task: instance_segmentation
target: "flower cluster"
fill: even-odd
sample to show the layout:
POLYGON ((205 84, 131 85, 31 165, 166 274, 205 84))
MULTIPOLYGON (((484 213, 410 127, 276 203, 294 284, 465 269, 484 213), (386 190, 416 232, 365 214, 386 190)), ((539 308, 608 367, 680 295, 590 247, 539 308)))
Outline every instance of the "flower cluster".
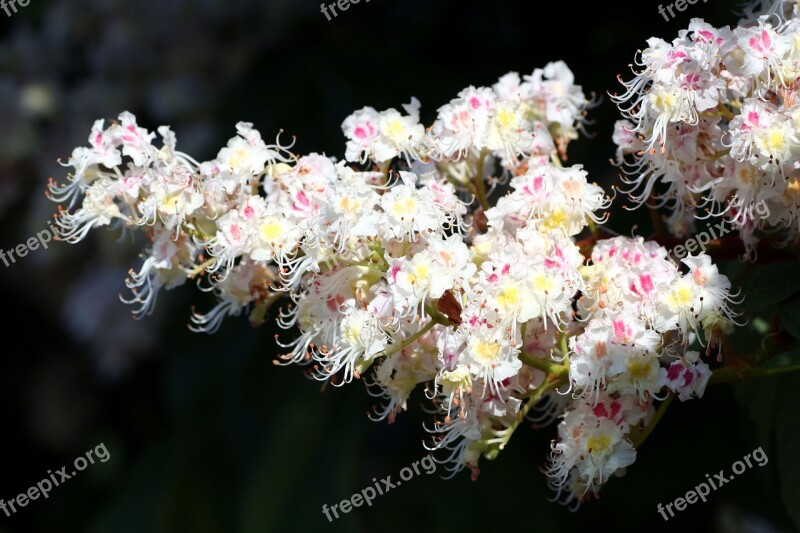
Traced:
MULTIPOLYGON (((217 1, 176 0, 159 6, 157 23, 141 23, 142 16, 154 8, 150 0, 54 0, 34 17, 17 19, 0 32, 0 218, 9 230, 5 238, 19 243, 40 228, 44 214, 52 210, 52 204, 39 193, 43 176, 58 176, 62 173, 56 158, 65 155, 64 149, 83 137, 92 120, 123 102, 155 121, 166 121, 182 132, 180 142, 186 152, 210 151, 216 138, 214 114, 230 92, 243 83, 248 69, 230 68, 232 56, 245 64, 277 47, 283 37, 292 31, 288 19, 296 18, 304 8, 296 2, 265 2, 258 0, 239 0, 236 9, 217 1), (245 26, 254 20, 261 20, 260 31, 229 33, 226 28, 245 26), (24 201, 25 211, 11 209, 24 201), (214 86, 214 90, 196 89, 214 86)), ((65 283, 29 285, 24 297, 40 303, 53 320, 64 321, 64 332, 80 342, 103 378, 119 379, 143 358, 159 351, 155 342, 165 314, 150 319, 146 325, 126 320, 127 309, 111 299, 101 306, 92 295, 114 293, 126 270, 122 266, 136 260, 136 247, 113 246, 114 239, 94 239, 106 259, 101 265, 89 254, 62 248, 38 256, 29 270, 8 269, 4 275, 7 284, 21 284, 31 275, 48 277, 47 272, 58 271, 65 283)), ((283 74, 296 79, 303 67, 297 63, 287 67, 283 74)))
POLYGON ((575 401, 567 410, 559 427, 559 441, 553 444, 549 472, 552 487, 564 492, 565 501, 570 502, 590 491, 594 492, 614 473, 631 464, 637 456, 632 441, 653 415, 653 401, 664 398, 666 392, 677 394, 681 401, 702 396, 711 373, 698 352, 686 349, 694 337, 706 339, 709 349, 732 326, 736 316, 730 306, 733 300, 728 279, 720 273, 705 254, 685 259, 686 272, 682 273, 661 245, 637 239, 619 237, 599 242, 593 249, 590 264, 583 269, 585 291, 577 301, 574 325, 569 328, 569 377, 575 401))
POLYGON ((109 125, 96 121, 86 147, 76 148, 67 164, 73 168, 66 185, 50 184, 54 200, 71 205, 57 217, 64 239, 77 243, 93 228, 108 225, 145 230, 151 243, 141 268, 128 279, 137 316, 152 311, 158 292, 202 276, 219 301, 209 313, 192 315, 193 329, 213 333, 225 317, 249 311, 252 323, 262 323, 272 303, 284 297, 291 303, 277 312, 277 323, 292 332, 276 361, 306 365, 314 378, 340 386, 363 376, 370 393, 381 400, 372 416, 391 420, 405 409, 414 388, 424 387, 436 413, 429 448, 442 451, 453 472, 468 466, 477 476, 479 457, 494 458, 535 407, 541 420, 563 418, 548 470, 554 488, 579 502, 636 458, 632 440, 652 416, 653 401, 675 393, 683 400, 702 395, 711 370, 690 347, 696 340, 711 348, 732 325, 730 285, 704 254, 687 258, 683 272, 662 247, 633 238, 613 238, 583 249, 575 237, 603 222, 611 201, 580 165, 562 166, 568 144, 582 127, 589 102, 564 63, 554 63, 523 78, 510 72, 492 87, 468 88, 441 109, 430 128, 419 124, 419 102, 380 112, 368 107, 351 114, 342 125, 347 141, 345 162, 317 154, 297 156, 278 140, 268 145, 250 123, 237 124, 237 133, 213 160, 201 163, 176 149, 175 134, 167 127, 159 128, 160 147, 153 145, 156 135, 140 127, 128 112, 109 125))
POLYGON ((652 198, 661 206, 668 205, 672 211, 667 223, 672 233, 680 237, 692 232, 694 218, 722 217, 739 232, 749 254, 753 256, 761 232, 778 233, 785 244, 800 240, 800 138, 796 135, 800 124, 800 103, 796 93, 800 85, 800 20, 778 0, 765 8, 766 14, 753 14, 734 28, 715 28, 697 18, 670 43, 658 38, 648 39, 648 47, 636 58, 639 69, 632 80, 623 83, 625 92, 613 97, 626 119, 616 124, 614 140, 618 147, 617 157, 626 172, 632 198, 639 205, 652 198))
POLYGON ((369 159, 380 164, 402 155, 422 160, 457 161, 471 154, 478 155, 484 150, 501 157, 507 165, 517 164, 519 156, 537 154, 548 156, 557 148, 563 157, 569 141, 575 139, 584 122, 584 111, 589 103, 580 87, 575 85, 573 74, 563 62, 556 62, 523 77, 514 71, 505 75, 492 87, 469 87, 460 92, 456 98, 438 110, 438 119, 427 131, 419 122, 419 102, 415 99, 404 107, 406 116, 393 109, 379 112, 370 107, 363 108, 346 119, 342 127, 347 139, 346 159, 350 161, 365 161, 369 159))

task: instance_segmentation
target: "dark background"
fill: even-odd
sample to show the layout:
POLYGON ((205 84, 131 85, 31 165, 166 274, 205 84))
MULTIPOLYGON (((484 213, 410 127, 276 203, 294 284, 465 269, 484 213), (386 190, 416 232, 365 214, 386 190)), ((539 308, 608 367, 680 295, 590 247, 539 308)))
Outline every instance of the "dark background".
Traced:
MULTIPOLYGON (((481 476, 473 483, 466 471, 450 480, 423 475, 328 525, 320 507, 336 503, 425 456, 420 396, 392 426, 367 420, 371 400, 361 383, 324 392, 297 367, 279 368, 271 364, 276 352, 272 328, 251 329, 245 317, 229 320, 215 336, 194 335, 185 328, 192 303, 205 310, 213 303, 190 285, 161 295, 155 315, 135 323, 118 299, 128 267, 138 268, 141 242, 116 242, 117 234, 100 231, 79 245, 56 244, 0 271, 2 326, 0 497, 9 500, 103 441, 112 459, 91 467, 9 518, 0 514, 0 531, 322 531, 638 530, 792 531, 780 497, 777 461, 749 471, 665 524, 655 506, 668 503, 759 446, 772 458, 773 438, 742 408, 797 381, 783 380, 711 387, 703 400, 673 405, 624 478, 610 480, 600 497, 573 514, 549 500, 543 467, 555 429, 521 429, 496 461, 481 461, 481 476)), ((252 121, 268 140, 280 129, 298 138, 296 151, 343 155, 342 119, 361 106, 398 107, 416 95, 423 103, 423 121, 429 125, 439 107, 468 85, 490 85, 510 69, 524 74, 557 59, 565 60, 586 92, 607 97, 591 114, 595 139, 582 139, 570 146, 570 162, 585 164, 592 178, 608 188, 615 178, 611 132, 618 113, 605 94, 617 90, 616 74, 630 77, 628 65, 650 35, 670 40, 696 16, 715 24, 735 24, 731 4, 718 0, 692 5, 667 24, 652 1, 560 2, 364 0, 328 22, 313 1, 36 1, 12 17, 0 15, 0 248, 10 249, 42 229, 55 208, 42 197, 47 177, 64 178, 55 161, 86 141, 93 120, 131 110, 151 131, 161 124, 173 125, 180 148, 201 160, 213 158, 240 120, 252 121)), ((609 225, 625 234, 648 217, 617 212, 609 225)), ((799 400, 796 387, 786 401, 799 400)))

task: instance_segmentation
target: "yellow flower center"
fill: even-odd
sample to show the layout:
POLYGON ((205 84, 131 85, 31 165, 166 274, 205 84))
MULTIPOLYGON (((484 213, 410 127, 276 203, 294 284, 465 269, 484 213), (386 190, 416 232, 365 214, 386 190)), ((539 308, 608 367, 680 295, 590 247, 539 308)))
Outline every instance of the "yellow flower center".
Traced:
POLYGON ((784 146, 784 131, 779 128, 773 128, 768 130, 765 137, 765 142, 768 152, 773 153, 782 151, 784 146))
POLYGON ((279 223, 275 222, 267 222, 260 227, 261 233, 264 240, 268 242, 273 242, 279 239, 283 232, 283 228, 279 223))
POLYGON ((516 116, 511 110, 503 108, 498 112, 497 116, 497 120, 500 125, 503 128, 507 129, 515 126, 517 121, 516 120, 516 116))
POLYGON ((562 209, 556 208, 548 215, 543 219, 543 225, 544 229, 549 230, 557 229, 565 227, 568 220, 566 214, 562 209))
POLYGON ((168 213, 177 213, 180 209, 183 204, 182 199, 180 195, 174 195, 176 196, 171 196, 164 199, 161 205, 161 210, 168 213))
POLYGON ((647 379, 650 375, 652 366, 645 357, 637 356, 629 359, 627 363, 627 372, 631 381, 642 381, 647 379))
POLYGON ((543 273, 537 273, 532 279, 532 284, 535 290, 541 292, 548 292, 552 290, 554 285, 552 280, 543 273))
POLYGON ((658 93, 654 95, 653 102, 654 107, 659 111, 671 113, 675 107, 677 103, 677 98, 673 92, 668 92, 666 93, 658 93))
POLYGON ((351 344, 359 344, 360 335, 362 328, 360 323, 354 322, 346 327, 344 334, 345 339, 351 344))
POLYGON ((693 293, 685 284, 668 293, 668 302, 672 307, 683 308, 690 306, 693 300, 693 293))
POLYGON ((500 345, 495 342, 478 341, 474 348, 474 355, 476 359, 485 364, 493 363, 499 356, 500 350, 500 345))
POLYGON ((341 211, 347 214, 353 214, 358 212, 362 206, 362 202, 357 198, 351 198, 345 195, 339 202, 339 207, 341 211))
POLYGON ((414 269, 414 274, 416 278, 420 278, 424 279, 429 276, 429 267, 424 264, 418 264, 414 269))
POLYGON ((240 147, 235 149, 231 155, 229 160, 229 164, 232 170, 236 171, 240 169, 247 162, 248 158, 248 151, 244 148, 240 147))
POLYGON ((406 130, 405 126, 402 121, 398 119, 394 119, 387 123, 384 129, 385 135, 390 138, 397 142, 399 141, 403 141, 405 136, 406 130))
POLYGON ((497 304, 506 309, 513 309, 519 306, 520 300, 519 290, 515 287, 508 287, 503 289, 497 299, 497 304))
POLYGON ((407 198, 398 200, 394 203, 392 207, 392 211, 395 216, 399 218, 404 218, 414 214, 416 211, 417 204, 416 200, 412 196, 407 198))
POLYGON ((591 436, 587 439, 586 445, 589 452, 593 454, 597 454, 605 452, 611 445, 611 438, 606 434, 595 434, 591 436))

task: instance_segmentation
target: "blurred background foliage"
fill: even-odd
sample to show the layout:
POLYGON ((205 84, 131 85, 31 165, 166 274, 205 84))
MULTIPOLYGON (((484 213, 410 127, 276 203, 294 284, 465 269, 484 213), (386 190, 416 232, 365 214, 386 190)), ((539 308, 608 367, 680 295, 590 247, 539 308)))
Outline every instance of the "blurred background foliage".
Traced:
MULTIPOLYGON (((371 399, 360 384, 323 391, 298 368, 278 368, 272 362, 277 350, 270 326, 252 330, 244 317, 229 320, 216 336, 198 336, 185 329, 191 304, 207 309, 211 301, 189 286, 163 295, 154 315, 136 323, 117 297, 143 243, 116 242, 115 233, 98 232, 80 245, 53 244, 0 271, 3 312, 3 370, 0 374, 3 432, 0 460, 0 497, 8 500, 103 441, 112 459, 93 466, 9 518, 0 514, 0 531, 128 532, 157 531, 466 531, 516 529, 543 531, 599 530, 792 531, 800 508, 800 392, 797 375, 710 387, 704 400, 673 405, 624 478, 610 481, 597 500, 573 514, 551 502, 541 472, 555 429, 519 432, 495 462, 483 461, 477 482, 464 473, 447 482, 437 474, 417 477, 329 525, 320 508, 334 504, 425 456, 420 398, 392 426, 367 420, 371 399), (666 523, 656 510, 759 446, 771 457, 768 466, 751 470, 666 523)), ((0 248, 10 249, 42 229, 55 208, 42 195, 48 176, 64 177, 57 160, 85 141, 93 120, 131 110, 147 128, 172 124, 181 149, 205 160, 213 157, 241 120, 252 121, 268 139, 281 128, 298 138, 297 151, 342 156, 344 144, 339 127, 344 117, 361 106, 398 107, 415 95, 423 102, 423 122, 430 123, 439 107, 468 85, 489 85, 510 69, 528 73, 552 60, 565 59, 586 91, 604 95, 619 88, 614 75, 629 76, 628 65, 650 35, 670 40, 695 16, 716 24, 733 24, 737 20, 728 1, 714 0, 693 5, 666 23, 653 2, 623 0, 594 4, 453 0, 378 0, 358 3, 329 23, 316 2, 303 0, 36 0, 10 18, 0 11, 0 248)), ((765 317, 733 344, 735 351, 760 350, 760 340, 770 331, 769 314, 780 308, 786 331, 798 334, 798 304, 792 302, 797 265, 782 266, 751 279, 765 317)), ((585 164, 592 178, 608 188, 616 180, 611 132, 618 113, 607 97, 592 113, 594 138, 572 144, 569 161, 585 164)), ((609 226, 625 234, 637 223, 643 235, 650 231, 646 212, 626 213, 619 199, 609 226)), ((748 268, 731 262, 729 273, 748 268)))

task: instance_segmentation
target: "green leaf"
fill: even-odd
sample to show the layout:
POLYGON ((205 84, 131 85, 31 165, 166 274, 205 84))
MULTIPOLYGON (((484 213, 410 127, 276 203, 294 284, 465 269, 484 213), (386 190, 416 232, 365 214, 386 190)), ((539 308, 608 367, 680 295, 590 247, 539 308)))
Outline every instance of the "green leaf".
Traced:
POLYGON ((754 313, 764 311, 773 306, 800 292, 800 276, 797 276, 798 264, 774 264, 756 268, 743 284, 745 304, 750 311, 754 313))
POLYGON ((763 364, 760 368, 768 370, 776 370, 785 369, 787 370, 793 367, 800 367, 800 349, 795 349, 795 350, 783 353, 771 358, 763 364))
POLYGON ((779 317, 784 328, 796 339, 800 339, 800 300, 796 300, 789 303, 779 306, 779 317))
MULTIPOLYGON (((743 383, 735 386, 736 395, 741 403, 748 411, 756 429, 756 442, 768 454, 770 467, 777 473, 782 499, 787 514, 800 529, 800 453, 800 404, 797 391, 800 386, 800 375, 794 373, 743 383)), ((783 359, 790 364, 800 355, 799 350, 780 355, 772 360, 783 359)), ((783 364, 780 361, 772 364, 783 364)))
POLYGON ((794 521, 796 526, 800 529, 800 453, 800 404, 795 393, 792 401, 784 402, 780 409, 776 422, 776 446, 782 497, 788 513, 794 521))

